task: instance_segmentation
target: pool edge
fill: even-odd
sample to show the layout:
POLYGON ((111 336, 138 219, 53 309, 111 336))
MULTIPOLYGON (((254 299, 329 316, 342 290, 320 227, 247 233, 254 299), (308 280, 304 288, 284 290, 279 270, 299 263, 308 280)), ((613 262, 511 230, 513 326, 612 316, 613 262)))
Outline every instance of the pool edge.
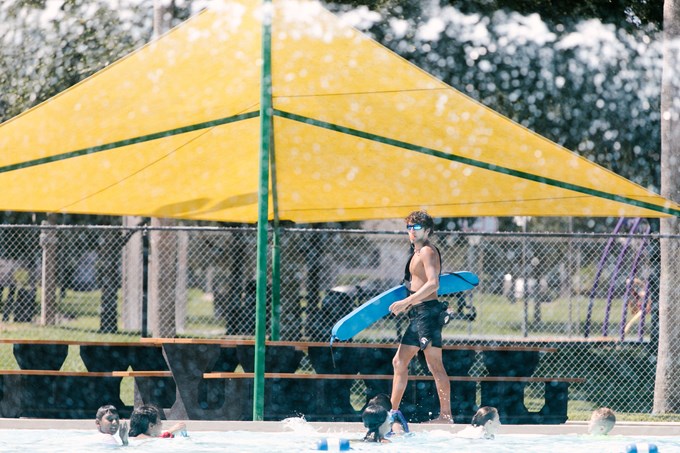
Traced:
MULTIPOLYGON (((293 430, 288 423, 277 421, 214 421, 186 420, 187 431, 244 431, 267 432, 284 432, 293 430)), ((0 429, 95 429, 94 419, 45 419, 23 418, 0 418, 0 429)), ((674 422, 618 422, 610 435, 635 436, 680 436, 680 423, 674 422)), ((503 425, 500 434, 540 434, 544 435, 587 434, 587 422, 578 421, 559 425, 503 425)), ((320 433, 349 432, 361 433, 365 430, 361 423, 331 422, 308 422, 320 433)), ((413 432, 422 432, 436 430, 448 430, 455 433, 467 426, 462 424, 448 425, 422 423, 410 425, 413 432)))

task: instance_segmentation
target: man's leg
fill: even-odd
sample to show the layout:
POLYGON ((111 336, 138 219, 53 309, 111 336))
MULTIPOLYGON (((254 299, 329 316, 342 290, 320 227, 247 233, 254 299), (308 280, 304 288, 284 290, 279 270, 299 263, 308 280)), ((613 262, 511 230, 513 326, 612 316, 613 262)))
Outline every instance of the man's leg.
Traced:
POLYGON ((394 373, 391 397, 392 410, 398 410, 408 382, 408 367, 411 360, 417 353, 420 347, 415 346, 400 344, 392 362, 394 369, 394 373))
POLYGON ((430 371, 434 378, 440 402, 440 414, 436 421, 442 421, 450 423, 452 419, 450 395, 450 382, 442 361, 442 349, 438 347, 434 347, 430 345, 423 351, 430 371))

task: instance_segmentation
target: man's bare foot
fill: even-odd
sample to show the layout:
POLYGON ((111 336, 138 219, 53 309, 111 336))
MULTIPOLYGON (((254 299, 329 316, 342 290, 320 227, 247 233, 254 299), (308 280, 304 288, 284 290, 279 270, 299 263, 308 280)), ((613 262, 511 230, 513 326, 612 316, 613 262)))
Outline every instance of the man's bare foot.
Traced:
POLYGON ((437 418, 424 423, 437 424, 450 424, 454 423, 452 416, 448 415, 441 415, 437 418))

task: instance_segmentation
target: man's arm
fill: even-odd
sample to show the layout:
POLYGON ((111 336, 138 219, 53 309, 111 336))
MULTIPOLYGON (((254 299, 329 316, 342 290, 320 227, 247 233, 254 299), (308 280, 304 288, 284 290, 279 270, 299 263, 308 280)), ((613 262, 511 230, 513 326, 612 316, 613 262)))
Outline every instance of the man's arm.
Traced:
POLYGON ((390 311, 394 314, 400 314, 409 310, 412 306, 423 302, 423 301, 431 299, 431 295, 437 291, 439 287, 439 273, 437 255, 435 251, 432 247, 428 246, 422 248, 420 252, 420 257, 424 267, 426 280, 422 286, 418 290, 402 301, 396 302, 390 306, 390 311))

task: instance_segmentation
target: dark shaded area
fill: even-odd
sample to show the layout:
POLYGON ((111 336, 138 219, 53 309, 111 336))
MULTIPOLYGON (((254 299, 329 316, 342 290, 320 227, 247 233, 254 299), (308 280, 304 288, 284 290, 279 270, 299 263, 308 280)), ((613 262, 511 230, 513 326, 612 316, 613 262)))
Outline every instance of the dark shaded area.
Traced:
MULTIPOLYGON (((77 418, 93 418, 96 411, 102 404, 112 404, 116 406, 123 417, 129 417, 132 407, 125 405, 120 398, 121 377, 4 375, 0 377, 2 392, 0 403, 0 415, 7 417, 42 417, 66 419, 77 418)), ((129 369, 149 371, 167 371, 168 369, 160 348, 155 346, 126 346, 102 345, 92 346, 82 345, 80 349, 80 355, 89 372, 125 371, 129 369)), ((13 344, 14 355, 21 369, 32 370, 60 370, 68 354, 68 345, 64 344, 13 344)), ((175 387, 173 377, 166 378, 135 378, 135 402, 142 404, 155 404, 161 407, 168 407, 173 404, 175 396, 175 387)))
MULTIPOLYGON (((141 346, 108 346, 99 345, 95 346, 80 346, 80 353, 81 358, 89 371, 125 371, 129 369, 140 371, 169 371, 168 367, 162 353, 162 349, 154 346, 149 347, 141 346)), ((135 378, 135 399, 140 401, 140 404, 153 404, 159 407, 168 407, 173 404, 175 396, 175 386, 173 378, 153 377, 146 378, 135 378)), ((110 387, 109 391, 113 394, 119 393, 119 382, 117 387, 110 387)))
MULTIPOLYGON (((304 354, 302 351, 290 346, 268 346, 265 350, 265 370, 270 372, 287 373, 292 373, 296 371, 304 354)), ((254 372, 254 363, 255 347, 247 345, 240 345, 236 347, 236 353, 239 361, 245 372, 254 372)))
MULTIPOLYGON (((640 24, 653 24, 661 27, 663 16, 663 0, 649 0, 645 1, 625 0, 475 0, 453 1, 449 0, 440 3, 452 5, 467 13, 491 14, 498 10, 504 9, 518 12, 525 15, 536 13, 540 15, 542 19, 557 23, 570 22, 592 18, 597 18, 606 23, 629 23, 631 27, 640 24)), ((355 7, 366 6, 372 9, 384 9, 407 12, 419 9, 418 3, 410 0, 336 0, 325 3, 355 7)))
MULTIPOLYGON (((511 424, 520 423, 529 416, 529 412, 524 404, 524 392, 527 382, 481 382, 481 394, 482 406, 492 406, 498 409, 502 423, 511 424)), ((485 351, 483 355, 484 364, 490 376, 509 376, 513 377, 532 376, 538 365, 540 359, 539 352, 519 351, 485 351)), ((565 405, 564 420, 557 422, 559 423, 566 421, 566 407, 565 405)))
MULTIPOLYGON (((204 378, 204 372, 233 372, 240 364, 247 373, 253 370, 253 345, 227 345, 192 343, 165 343, 161 348, 154 345, 81 345, 81 357, 89 371, 171 371, 174 377, 135 377, 135 404, 153 404, 164 409, 164 414, 168 419, 252 420, 254 380, 250 377, 227 376, 214 379, 204 378)), ((379 393, 391 393, 391 379, 363 379, 367 374, 392 375, 392 361, 396 347, 330 347, 310 345, 308 357, 319 378, 265 378, 265 420, 276 420, 303 415, 310 421, 359 421, 361 412, 353 409, 350 401, 351 383, 362 378, 366 387, 365 403, 379 393), (325 374, 356 375, 356 379, 320 378, 325 374)), ((125 417, 132 408, 124 406, 120 398, 120 377, 3 375, 0 381, 0 415, 6 417, 90 418, 99 406, 107 403, 116 405, 125 417)), ((526 384, 522 382, 481 382, 482 404, 497 406, 503 423, 563 423, 566 419, 568 383, 556 379, 545 384, 545 405, 539 412, 529 413, 523 403, 526 384)), ((452 379, 452 411, 457 423, 468 423, 476 409, 476 380, 468 374, 479 353, 462 344, 461 349, 443 350, 445 368, 452 379)), ((489 375, 511 378, 541 375, 537 366, 543 354, 536 351, 507 351, 503 345, 497 350, 484 350, 481 354, 489 375)), ((410 422, 424 422, 437 416, 439 405, 434 381, 410 380, 400 408, 410 422)), ((60 369, 68 352, 67 344, 15 344, 15 356, 23 369, 60 369)), ((304 354, 298 346, 267 346, 266 367, 267 373, 296 373, 304 354)), ((586 355, 583 361, 602 375, 593 356, 586 355)), ((642 347, 631 359, 647 357, 642 347)), ((421 374, 415 368, 412 374, 421 374)), ((614 368, 607 362, 604 367, 614 368)))
MULTIPOLYGON (((223 406, 228 401, 224 391, 224 381, 216 379, 202 379, 198 391, 199 405, 201 409, 215 410, 223 406)), ((236 348, 221 348, 217 360, 212 368, 208 372, 233 372, 239 364, 236 348)))
POLYGON ((661 27, 663 16, 663 0, 636 1, 632 0, 583 0, 579 1, 567 0, 486 0, 480 1, 449 2, 468 12, 478 12, 489 14, 500 9, 506 9, 518 12, 525 15, 536 13, 544 20, 556 23, 573 22, 584 19, 597 18, 606 23, 613 23, 618 25, 627 24, 632 27, 643 24, 653 24, 661 27))
POLYGON ((63 364, 68 354, 68 346, 59 344, 13 344, 13 351, 16 361, 21 369, 47 370, 58 370, 63 364))

